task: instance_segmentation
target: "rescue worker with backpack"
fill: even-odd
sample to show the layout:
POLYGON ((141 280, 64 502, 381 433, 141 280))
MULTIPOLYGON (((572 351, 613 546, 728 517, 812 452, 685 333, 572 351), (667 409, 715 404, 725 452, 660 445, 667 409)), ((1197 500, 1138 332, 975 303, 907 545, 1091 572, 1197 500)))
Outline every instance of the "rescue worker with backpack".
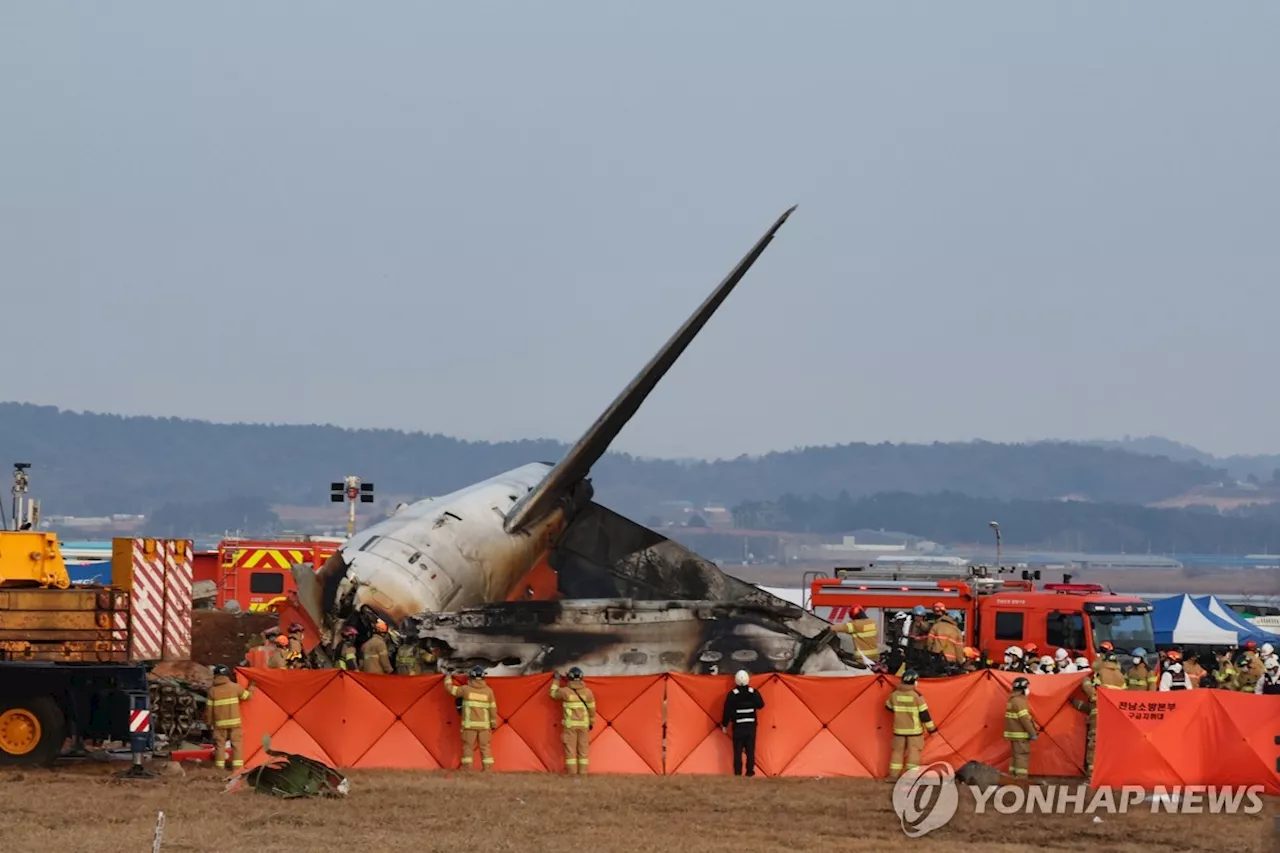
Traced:
POLYGON ((494 765, 490 747, 492 733, 498 726, 498 718, 496 698, 491 688, 485 684, 483 667, 476 665, 471 668, 468 681, 461 686, 453 684, 452 673, 446 674, 443 684, 447 692, 458 700, 461 713, 462 769, 474 769, 474 753, 478 747, 481 757, 482 770, 488 770, 494 765))
POLYGON ((1145 656, 1147 652, 1142 648, 1135 648, 1132 654, 1132 664, 1128 672, 1126 680, 1128 690, 1153 691, 1157 689, 1157 680, 1155 675, 1148 667, 1145 656))
POLYGON ((933 606, 934 621, 929 629, 927 650, 938 659, 936 663, 942 672, 962 664, 962 651, 964 647, 964 636, 955 619, 947 611, 943 602, 935 602, 933 606))
POLYGON ((1194 689, 1196 685, 1195 681, 1185 672, 1180 653, 1176 651, 1169 651, 1167 655, 1167 663, 1164 671, 1161 676, 1158 690, 1163 692, 1194 689))
POLYGON ((1037 729, 1030 711, 1028 697, 1030 682, 1024 675, 1013 680, 1011 693, 1006 705, 1004 737, 1010 741, 1011 749, 1010 772, 1013 776, 1027 777, 1029 771, 1029 764, 1031 751, 1030 742, 1037 738, 1037 729))
POLYGON ((1269 654, 1264 660, 1264 675, 1255 683, 1254 693, 1260 695, 1280 695, 1280 659, 1274 654, 1269 654))
POLYGON ((353 626, 348 625, 342 629, 342 642, 339 648, 335 664, 338 669, 345 671, 359 671, 359 666, 356 645, 356 639, 358 635, 357 629, 353 626))
POLYGON ((361 649, 361 670, 366 673, 375 674, 392 674, 394 670, 389 655, 386 639, 388 627, 384 620, 378 618, 374 627, 374 634, 364 644, 361 649))
POLYGON ((1121 668, 1117 654, 1113 651, 1106 651, 1093 662, 1096 668, 1095 680, 1098 686, 1105 689, 1127 689, 1127 680, 1121 668))
POLYGON ((240 703, 252 699, 253 686, 246 690, 230 677, 230 669, 224 665, 215 665, 213 669, 214 677, 207 695, 205 719, 213 733, 214 744, 213 765, 218 768, 230 767, 233 771, 243 767, 242 721, 240 703))
POLYGON ((589 767, 589 749, 590 733, 596 719, 596 708, 594 696, 591 690, 585 686, 581 669, 575 666, 567 672, 567 684, 560 686, 560 673, 554 673, 550 689, 551 699, 562 702, 562 741, 565 752, 565 772, 570 775, 587 775, 589 767))
POLYGON ((888 777, 890 782, 897 780, 904 771, 918 768, 923 747, 924 731, 935 732, 936 726, 930 716, 925 698, 917 689, 918 673, 909 669, 903 675, 899 684, 886 700, 886 708, 893 713, 893 736, 888 777))

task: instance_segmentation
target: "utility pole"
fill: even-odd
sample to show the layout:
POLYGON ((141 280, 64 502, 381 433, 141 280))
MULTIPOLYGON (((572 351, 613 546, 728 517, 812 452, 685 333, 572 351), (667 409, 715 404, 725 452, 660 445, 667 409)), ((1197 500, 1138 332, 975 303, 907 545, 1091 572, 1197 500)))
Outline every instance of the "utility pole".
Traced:
POLYGON ((996 566, 997 578, 1001 570, 1001 532, 999 524, 995 521, 990 521, 989 526, 995 531, 996 545, 996 566))
POLYGON ((356 506, 356 502, 369 503, 374 503, 374 483, 362 483, 360 478, 356 476, 347 476, 343 482, 331 482, 331 502, 339 503, 345 500, 348 504, 348 539, 354 535, 356 506))

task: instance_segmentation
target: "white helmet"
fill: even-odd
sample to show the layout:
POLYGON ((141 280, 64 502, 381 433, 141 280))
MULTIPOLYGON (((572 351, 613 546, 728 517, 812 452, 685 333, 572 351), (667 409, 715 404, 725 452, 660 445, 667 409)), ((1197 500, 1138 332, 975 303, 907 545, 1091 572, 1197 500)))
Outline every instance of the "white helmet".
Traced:
POLYGON ((1064 648, 1058 648, 1055 654, 1056 660, 1060 662, 1069 660, 1069 655, 1068 651, 1064 648))
POLYGON ((1054 659, 1047 655, 1040 657, 1040 664, 1042 668, 1048 669, 1054 666, 1054 659))
POLYGON ((1264 643, 1259 650, 1261 655, 1265 658, 1273 655, 1275 651, 1271 643, 1264 643))
POLYGON ((735 675, 735 683, 740 687, 744 687, 748 685, 749 681, 749 674, 744 670, 739 670, 735 675))
POLYGON ((1005 656, 1008 657, 1023 658, 1024 654, 1023 650, 1015 645, 1008 647, 1005 651, 1005 656))
POLYGON ((1088 659, 1083 656, 1075 658, 1074 662, 1076 666, 1082 669, 1088 669, 1090 666, 1088 659))

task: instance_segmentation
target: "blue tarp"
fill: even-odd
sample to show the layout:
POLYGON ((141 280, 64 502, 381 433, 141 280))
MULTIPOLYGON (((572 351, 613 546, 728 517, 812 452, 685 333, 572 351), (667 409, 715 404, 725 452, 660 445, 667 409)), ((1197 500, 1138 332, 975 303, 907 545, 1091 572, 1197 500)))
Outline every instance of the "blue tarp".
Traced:
POLYGON ((1178 596, 1154 601, 1151 617, 1154 637, 1157 646, 1182 645, 1203 645, 1226 646, 1237 645, 1242 641, 1240 627, 1215 615, 1199 605, 1191 596, 1185 594, 1178 596))

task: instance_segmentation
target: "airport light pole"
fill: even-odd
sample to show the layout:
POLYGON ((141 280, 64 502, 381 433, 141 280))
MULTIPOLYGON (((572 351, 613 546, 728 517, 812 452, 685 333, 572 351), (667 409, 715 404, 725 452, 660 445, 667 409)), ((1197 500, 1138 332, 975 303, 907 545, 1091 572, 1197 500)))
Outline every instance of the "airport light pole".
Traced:
POLYGON ((999 524, 995 521, 990 521, 989 526, 995 531, 996 545, 996 569, 998 577, 1001 570, 1001 532, 999 524))
POLYGON ((346 500, 348 504, 348 538, 354 535, 355 519, 355 507, 357 502, 366 503, 374 503, 374 483, 362 483, 360 478, 356 476, 347 476, 343 482, 331 482, 331 502, 339 503, 346 500))

